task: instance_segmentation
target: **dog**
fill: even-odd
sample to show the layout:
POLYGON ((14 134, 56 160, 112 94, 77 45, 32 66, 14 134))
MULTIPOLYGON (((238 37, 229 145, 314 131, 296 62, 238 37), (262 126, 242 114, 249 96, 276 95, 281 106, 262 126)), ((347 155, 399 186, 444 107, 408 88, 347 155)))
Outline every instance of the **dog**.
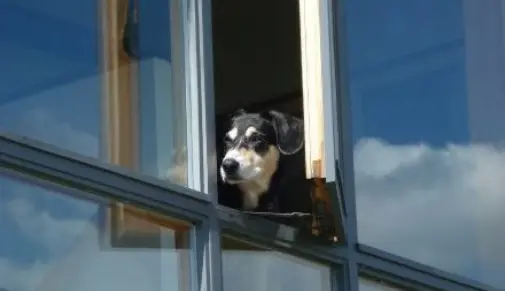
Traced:
POLYGON ((303 120, 294 116, 273 110, 257 113, 253 113, 240 109, 231 118, 228 126, 224 132, 224 139, 218 149, 218 154, 221 158, 218 164, 218 171, 220 175, 219 186, 219 204, 241 210, 261 212, 290 213, 294 212, 311 213, 312 201, 309 184, 305 176, 304 133, 303 120))

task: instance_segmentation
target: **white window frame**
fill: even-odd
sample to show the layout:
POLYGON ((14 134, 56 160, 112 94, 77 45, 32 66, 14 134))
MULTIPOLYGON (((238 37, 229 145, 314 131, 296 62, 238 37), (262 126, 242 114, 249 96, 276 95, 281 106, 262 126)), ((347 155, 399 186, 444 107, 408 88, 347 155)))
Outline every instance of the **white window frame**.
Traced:
POLYGON ((298 0, 300 9, 300 22, 302 62, 303 93, 305 134, 306 168, 306 178, 324 178, 326 182, 336 182, 335 160, 338 155, 337 125, 336 96, 335 60, 333 42, 334 35, 332 17, 332 0, 298 0))

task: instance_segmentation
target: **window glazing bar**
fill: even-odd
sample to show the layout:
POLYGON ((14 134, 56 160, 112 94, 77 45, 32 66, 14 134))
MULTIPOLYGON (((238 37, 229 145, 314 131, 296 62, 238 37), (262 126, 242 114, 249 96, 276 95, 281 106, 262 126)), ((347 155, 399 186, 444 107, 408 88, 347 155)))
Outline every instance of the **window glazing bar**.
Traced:
POLYGON ((213 209, 205 195, 192 190, 153 178, 134 173, 120 167, 101 162, 94 159, 80 156, 42 143, 12 135, 2 134, 0 138, 0 162, 1 166, 47 179, 51 181, 89 191, 115 199, 140 205, 161 211, 167 211, 184 214, 185 218, 190 220, 200 220, 208 215, 213 209))

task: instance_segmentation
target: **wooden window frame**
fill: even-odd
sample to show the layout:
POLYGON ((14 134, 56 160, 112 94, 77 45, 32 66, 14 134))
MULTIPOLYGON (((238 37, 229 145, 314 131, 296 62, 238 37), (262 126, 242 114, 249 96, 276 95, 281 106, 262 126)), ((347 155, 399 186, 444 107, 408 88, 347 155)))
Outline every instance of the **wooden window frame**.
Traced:
MULTIPOLYGON (((140 120, 138 104, 139 94, 138 88, 139 68, 139 62, 128 54, 123 44, 124 30, 126 25, 130 0, 109 0, 103 1, 102 12, 102 57, 103 77, 102 84, 104 124, 105 128, 103 138, 108 162, 136 171, 139 171, 139 124, 140 120)), ((151 236, 155 246, 161 235, 160 225, 180 232, 179 224, 171 224, 162 216, 136 206, 118 202, 112 202, 106 215, 108 223, 106 232, 110 234, 110 243, 112 247, 136 247, 129 238, 141 236, 145 238, 138 247, 144 247, 151 236)), ((175 240, 183 242, 179 237, 175 240)))
POLYGON ((306 177, 310 179, 314 178, 331 179, 334 174, 333 166, 327 162, 334 158, 334 147, 333 138, 325 138, 325 136, 334 136, 333 123, 333 119, 334 115, 329 116, 324 109, 328 107, 333 108, 332 99, 333 94, 332 79, 333 74, 326 75, 330 70, 330 64, 325 64, 330 59, 327 45, 329 36, 325 34, 322 28, 324 24, 328 22, 324 17, 324 13, 321 13, 321 5, 325 0, 298 0, 300 9, 300 30, 302 69, 303 95, 305 138, 306 172, 306 177))
POLYGON ((306 177, 313 182, 312 200, 322 201, 325 214, 315 213, 312 224, 313 234, 321 235, 321 221, 318 221, 317 215, 328 217, 335 225, 335 236, 331 237, 334 242, 343 241, 343 213, 335 213, 334 209, 341 209, 342 205, 335 205, 342 202, 331 196, 335 194, 327 190, 328 183, 332 183, 337 181, 335 165, 336 155, 336 108, 334 98, 336 94, 335 85, 335 65, 333 53, 333 35, 331 17, 331 0, 298 0, 300 17, 300 36, 302 67, 303 98, 306 170, 306 177))
MULTIPOLYGON (((140 136, 139 129, 140 118, 138 81, 139 77, 139 61, 131 56, 125 49, 123 40, 128 19, 129 0, 107 0, 102 2, 101 18, 102 28, 102 45, 103 86, 104 122, 105 129, 103 138, 105 142, 106 154, 109 162, 139 172, 139 140, 140 136)), ((107 240, 106 244, 113 248, 150 248, 163 249, 162 240, 164 228, 175 230, 175 249, 188 250, 187 254, 181 257, 179 263, 180 290, 189 290, 191 284, 190 267, 191 255, 189 230, 187 225, 169 220, 164 216, 136 206, 118 202, 111 202, 106 212, 107 225, 105 229, 107 240)), ((178 98, 174 98, 178 103, 185 93, 177 91, 178 98)), ((133 22, 138 21, 138 11, 133 12, 133 22)), ((176 113, 177 117, 182 118, 181 113, 176 113)), ((176 139, 177 145, 181 143, 180 139, 176 139)), ((180 126, 176 126, 177 130, 181 130, 180 126)))
MULTIPOLYGON (((102 139, 104 142, 102 146, 106 149, 105 154, 109 162, 136 170, 138 162, 138 126, 138 116, 134 116, 135 111, 133 99, 137 97, 137 92, 134 87, 137 79, 137 64, 131 60, 122 43, 128 12, 128 0, 108 0, 102 2, 101 16, 102 24, 102 56, 103 76, 102 83, 104 127, 102 139)), ((111 236, 111 244, 115 242, 127 231, 129 226, 133 225, 133 228, 141 229, 142 224, 136 220, 132 223, 127 221, 130 215, 124 215, 128 208, 122 203, 111 203, 110 208, 107 214, 108 230, 111 236)))

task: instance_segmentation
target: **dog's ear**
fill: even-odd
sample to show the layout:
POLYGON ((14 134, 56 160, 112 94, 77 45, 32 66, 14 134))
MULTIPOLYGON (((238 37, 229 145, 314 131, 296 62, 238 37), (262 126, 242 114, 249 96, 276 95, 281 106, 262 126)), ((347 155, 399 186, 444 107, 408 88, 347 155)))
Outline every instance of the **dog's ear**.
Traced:
POLYGON ((304 144, 304 127, 303 120, 290 115, 279 112, 274 110, 270 110, 270 111, 263 113, 262 116, 269 117, 268 119, 272 122, 276 135, 278 148, 281 153, 287 155, 292 155, 296 153, 301 150, 304 144))

